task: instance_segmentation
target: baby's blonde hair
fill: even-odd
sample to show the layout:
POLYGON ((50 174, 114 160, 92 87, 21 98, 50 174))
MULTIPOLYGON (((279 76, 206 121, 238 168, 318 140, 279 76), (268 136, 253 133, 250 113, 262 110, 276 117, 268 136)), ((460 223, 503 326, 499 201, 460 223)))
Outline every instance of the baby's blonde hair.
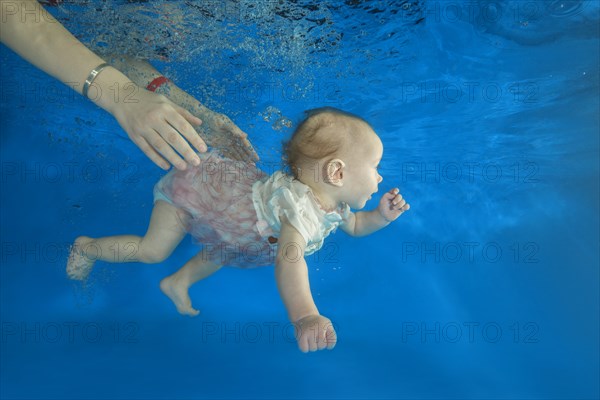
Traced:
POLYGON ((284 165, 288 171, 294 178, 298 179, 303 166, 310 162, 314 162, 340 154, 357 141, 359 133, 358 125, 363 124, 370 125, 363 119, 353 114, 331 107, 321 107, 323 108, 312 109, 305 112, 306 117, 297 127, 289 141, 284 143, 283 152, 284 165))

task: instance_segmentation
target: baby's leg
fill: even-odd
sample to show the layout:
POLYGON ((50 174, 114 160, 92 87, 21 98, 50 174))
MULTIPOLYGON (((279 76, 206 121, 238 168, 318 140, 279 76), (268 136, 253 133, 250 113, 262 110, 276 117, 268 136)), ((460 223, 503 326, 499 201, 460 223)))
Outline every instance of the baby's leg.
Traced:
POLYGON ((191 259, 179 270, 175 273, 163 279, 160 283, 160 287, 164 294, 168 296, 175 305, 179 313, 186 315, 195 316, 199 314, 199 311, 191 307, 191 300, 188 293, 189 288, 196 282, 211 275, 223 266, 209 260, 208 253, 203 250, 191 259))
POLYGON ((88 277, 94 264, 98 260, 116 263, 131 262, 158 263, 167 258, 180 242, 186 234, 186 227, 191 217, 167 202, 159 200, 154 205, 148 229, 144 237, 129 235, 114 236, 95 239, 84 236, 78 237, 72 247, 67 266, 67 274, 71 279, 83 280, 88 277))

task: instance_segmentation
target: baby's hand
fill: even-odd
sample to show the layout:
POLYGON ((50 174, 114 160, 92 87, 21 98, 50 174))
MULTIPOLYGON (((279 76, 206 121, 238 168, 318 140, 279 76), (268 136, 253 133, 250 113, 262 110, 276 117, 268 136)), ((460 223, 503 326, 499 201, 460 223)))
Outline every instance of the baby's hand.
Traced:
POLYGON ((410 209, 410 205, 405 201, 399 193, 399 188, 394 188, 388 192, 383 195, 378 206, 378 210, 384 219, 385 219, 389 222, 393 221, 399 217, 402 213, 410 209))
POLYGON ((294 322, 296 339, 297 339, 300 350, 305 353, 309 351, 313 352, 318 350, 322 350, 326 348, 330 350, 335 347, 337 340, 337 336, 332 324, 329 319, 320 315, 311 315, 294 322))

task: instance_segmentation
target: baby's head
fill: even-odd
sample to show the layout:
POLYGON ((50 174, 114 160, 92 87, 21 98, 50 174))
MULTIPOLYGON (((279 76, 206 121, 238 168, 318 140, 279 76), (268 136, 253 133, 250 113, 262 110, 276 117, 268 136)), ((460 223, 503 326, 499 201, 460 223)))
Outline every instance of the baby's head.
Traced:
POLYGON ((348 203, 352 208, 361 209, 373 193, 377 191, 377 185, 382 179, 376 169, 382 156, 383 148, 381 141, 367 122, 358 116, 334 108, 326 107, 308 111, 306 119, 300 123, 290 140, 284 146, 285 160, 291 174, 303 183, 311 187, 322 203, 327 207, 337 206, 341 202, 348 203))

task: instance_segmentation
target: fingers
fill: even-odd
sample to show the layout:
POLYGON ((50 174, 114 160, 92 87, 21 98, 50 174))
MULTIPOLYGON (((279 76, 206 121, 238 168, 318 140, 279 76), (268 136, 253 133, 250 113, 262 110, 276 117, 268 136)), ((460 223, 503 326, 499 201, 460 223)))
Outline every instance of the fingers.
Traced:
POLYGON ((400 208, 406 204, 406 202, 402 197, 400 194, 398 194, 391 199, 391 203, 394 208, 400 208))
POLYGON ((330 350, 334 348, 337 342, 337 336, 332 324, 322 320, 319 322, 314 322, 305 326, 300 325, 296 325, 296 335, 298 342, 299 349, 303 352, 313 352, 326 349, 330 350))
MULTIPOLYGON (((204 122, 196 117, 187 110, 171 102, 173 109, 166 111, 162 120, 155 121, 154 132, 146 132, 141 135, 154 150, 153 161, 163 168, 165 164, 158 164, 157 155, 171 163, 178 169, 182 170, 187 167, 182 159, 193 165, 199 165, 200 160, 192 146, 199 152, 207 151, 207 144, 190 124, 198 125, 204 122)), ((241 161, 258 161, 259 158, 247 138, 247 134, 242 131, 226 116, 218 114, 206 121, 206 128, 212 130, 211 146, 219 148, 226 157, 241 161)))
MULTIPOLYGON (((161 133, 163 137, 172 146, 176 148, 178 152, 184 156, 189 163, 190 157, 193 158, 197 157, 189 145, 183 138, 190 142, 199 152, 205 152, 207 149, 206 145, 195 130, 186 119, 182 118, 182 115, 175 113, 167 115, 166 124, 162 126, 165 131, 161 133)), ((181 107, 177 108, 182 111, 185 111, 181 107)), ((189 116, 192 115, 186 111, 189 116)))
POLYGON ((380 202, 380 211, 384 218, 389 222, 393 221, 401 214, 406 211, 410 209, 410 205, 406 201, 399 192, 399 188, 393 188, 384 194, 380 202))
POLYGON ((408 204, 399 192, 399 188, 394 188, 389 191, 386 195, 390 204, 390 208, 393 209, 401 210, 405 211, 409 209, 410 206, 408 204))
POLYGON ((251 145, 249 141, 245 141, 247 142, 247 144, 245 148, 247 153, 250 160, 255 161, 259 161, 260 158, 259 157, 252 145, 251 145))
POLYGON ((242 161, 246 161, 247 157, 239 151, 239 143, 233 137, 229 137, 225 138, 219 137, 221 138, 213 138, 211 145, 215 148, 219 149, 222 154, 226 157, 233 160, 242 161))
POLYGON ((309 347, 311 352, 314 351, 327 349, 330 350, 334 348, 337 341, 337 336, 333 327, 331 323, 329 323, 324 326, 321 326, 316 335, 312 335, 309 339, 309 347))
POLYGON ((230 158, 241 161, 258 161, 259 158, 247 137, 247 134, 242 131, 236 124, 232 122, 230 118, 222 114, 214 114, 208 123, 209 126, 219 138, 215 140, 221 142, 218 146, 223 154, 230 158))
POLYGON ((306 333, 308 345, 308 349, 310 352, 314 352, 318 350, 322 350, 327 347, 326 336, 326 329, 318 326, 314 326, 306 333))
MULTIPOLYGON (((233 160, 244 161, 246 160, 246 156, 242 149, 240 145, 239 140, 235 140, 230 143, 230 144, 227 149, 231 156, 229 157, 235 159, 233 160)), ((234 139, 236 138, 231 138, 234 139)))
POLYGON ((312 352, 316 351, 318 349, 317 340, 317 334, 318 326, 312 325, 305 326, 297 325, 296 328, 297 329, 296 336, 298 341, 298 345, 300 349, 303 353, 312 352))
POLYGON ((316 338, 316 344, 317 350, 322 350, 326 348, 327 348, 327 334, 328 326, 325 326, 320 329, 316 338))
MULTIPOLYGON (((200 159, 183 138, 178 131, 180 129, 184 130, 184 125, 178 125, 174 122, 175 126, 164 120, 156 126, 138 134, 138 136, 132 135, 132 139, 149 158, 163 169, 169 169, 167 162, 174 165, 177 169, 186 170, 186 163, 175 151, 182 155, 188 163, 195 165, 199 165, 200 159)), ((179 123, 185 123, 191 130, 191 126, 178 115, 179 123)))
POLYGON ((139 137, 134 139, 134 143, 140 148, 145 155, 149 158, 158 166, 164 170, 168 170, 170 168, 170 164, 158 153, 151 147, 143 137, 139 137))
POLYGON ((334 348, 337 342, 337 335, 332 325, 331 325, 327 327, 326 332, 326 339, 327 349, 330 350, 334 348))
MULTIPOLYGON (((170 154, 175 152, 169 151, 169 150, 174 149, 189 163, 193 165, 199 165, 200 161, 199 157, 186 140, 183 139, 185 138, 191 141, 195 138, 191 138, 185 134, 180 134, 181 130, 183 126, 167 120, 166 124, 160 127, 161 130, 157 132, 169 146, 165 149, 169 154, 161 153, 171 161, 170 154)), ((207 150, 207 149, 202 140, 202 145, 196 147, 203 152, 207 150)), ((195 133, 194 134, 198 140, 199 136, 195 133)), ((181 159, 177 155, 177 160, 181 159)), ((194 142, 198 143, 196 139, 194 142)))
MULTIPOLYGON (((184 117, 185 121, 182 120, 176 116, 174 122, 168 121, 169 124, 174 128, 195 148, 200 152, 207 152, 207 147, 206 142, 201 138, 198 132, 189 125, 186 121, 197 126, 202 125, 202 120, 192 114, 187 110, 179 106, 174 105, 179 114, 184 117)), ((186 155, 182 154, 187 159, 188 159, 186 155)), ((190 149, 192 153, 194 152, 190 149)))
POLYGON ((181 170, 186 168, 186 165, 175 151, 176 151, 189 163, 193 165, 199 165, 200 160, 196 153, 190 146, 191 143, 199 152, 205 152, 207 148, 204 142, 190 123, 199 125, 202 121, 184 109, 171 102, 172 109, 166 111, 162 120, 157 121, 154 131, 158 135, 146 134, 146 139, 151 146, 177 168, 181 170))
POLYGON ((394 198, 399 192, 400 191, 396 188, 389 190, 388 192, 384 193, 383 197, 388 200, 390 200, 394 198))
POLYGON ((236 154, 237 160, 244 161, 249 161, 254 162, 259 160, 258 156, 254 149, 248 140, 243 138, 235 142, 231 147, 236 154))
POLYGON ((314 352, 318 350, 318 339, 316 335, 312 334, 310 334, 308 338, 309 350, 310 352, 314 352))
POLYGON ((306 335, 302 335, 298 341, 298 343, 300 350, 304 353, 306 353, 310 351, 310 347, 308 341, 308 336, 306 335))
POLYGON ((190 112, 186 109, 177 105, 175 105, 175 106, 177 110, 187 121, 196 126, 198 126, 202 124, 202 120, 198 117, 195 116, 190 112))
POLYGON ((242 131, 232 122, 232 125, 234 129, 233 135, 238 138, 239 148, 239 152, 244 158, 244 160, 251 161, 258 161, 259 158, 247 136, 247 134, 242 131))
MULTIPOLYGON (((181 170, 185 170, 187 166, 186 162, 173 150, 171 142, 175 142, 176 140, 175 135, 179 135, 173 131, 167 134, 156 131, 151 134, 147 134, 145 138, 150 146, 165 159, 178 169, 181 170), (164 139, 166 135, 168 139, 164 139)), ((181 148, 182 144, 178 144, 174 148, 181 148)), ((180 136, 178 140, 183 140, 180 136)), ((178 151, 183 152, 183 151, 178 149, 178 151)))
POLYGON ((171 163, 178 169, 182 170, 186 169, 186 162, 193 165, 199 165, 200 160, 194 148, 199 152, 206 152, 207 146, 192 125, 200 125, 202 121, 183 108, 177 105, 163 96, 143 90, 139 93, 145 97, 143 102, 132 104, 127 107, 120 108, 118 113, 114 114, 118 121, 129 136, 152 161, 163 169, 168 169, 171 163))
POLYGON ((256 154, 247 138, 247 134, 240 130, 234 123, 230 121, 227 125, 229 129, 229 139, 230 143, 229 148, 232 155, 236 160, 243 161, 256 161, 258 156, 254 157, 256 154))

